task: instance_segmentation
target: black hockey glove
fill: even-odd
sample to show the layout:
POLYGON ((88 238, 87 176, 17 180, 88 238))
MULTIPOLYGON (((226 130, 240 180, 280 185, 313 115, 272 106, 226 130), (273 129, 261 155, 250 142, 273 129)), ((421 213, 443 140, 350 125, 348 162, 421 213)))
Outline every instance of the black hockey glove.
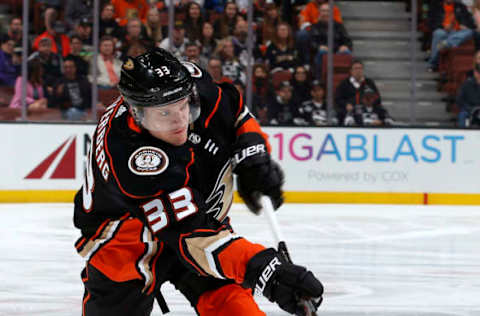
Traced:
POLYGON ((234 152, 233 163, 234 171, 237 175, 237 188, 240 196, 248 207, 253 213, 258 214, 261 208, 260 199, 261 195, 266 195, 270 197, 275 209, 281 206, 283 202, 283 195, 282 186, 284 182, 284 175, 279 165, 271 159, 269 154, 262 140, 258 134, 249 133, 242 135, 237 144, 237 148, 234 152))
POLYGON ((271 301, 277 303, 279 307, 291 314, 302 316, 307 315, 301 300, 315 301, 315 312, 322 303, 323 287, 320 281, 314 276, 312 272, 301 266, 285 262, 274 249, 270 248, 255 255, 249 262, 247 266, 244 282, 242 286, 246 288, 252 288, 256 293, 260 292, 271 301))

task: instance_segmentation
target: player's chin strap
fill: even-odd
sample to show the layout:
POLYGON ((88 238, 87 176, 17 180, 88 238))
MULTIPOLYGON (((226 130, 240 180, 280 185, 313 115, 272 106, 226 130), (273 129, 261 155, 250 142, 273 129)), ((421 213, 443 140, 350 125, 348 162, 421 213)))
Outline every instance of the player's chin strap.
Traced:
MULTIPOLYGON (((284 260, 289 263, 293 263, 292 261, 285 242, 278 223, 276 216, 274 212, 274 208, 272 202, 268 196, 261 196, 261 202, 263 211, 267 218, 271 228, 275 241, 278 245, 278 253, 282 256, 284 260)), ((305 312, 305 316, 317 316, 316 311, 320 305, 322 300, 321 296, 318 300, 311 298, 306 298, 298 297, 298 304, 305 312)))

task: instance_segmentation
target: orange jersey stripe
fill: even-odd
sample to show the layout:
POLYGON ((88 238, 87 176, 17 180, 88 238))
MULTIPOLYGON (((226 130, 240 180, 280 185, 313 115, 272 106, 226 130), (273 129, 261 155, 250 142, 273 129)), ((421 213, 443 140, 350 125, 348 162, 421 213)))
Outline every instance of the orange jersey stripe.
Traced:
POLYGON ((207 128, 210 122, 210 121, 217 110, 222 96, 222 90, 219 86, 218 88, 219 90, 217 100, 213 110, 212 111, 209 115, 205 122, 205 128, 207 128))
POLYGON ((186 180, 185 178, 184 186, 186 186, 189 180, 190 176, 189 171, 188 172, 189 167, 193 164, 195 160, 194 153, 192 148, 190 148, 191 155, 191 159, 189 163, 187 165, 185 169, 186 175, 186 180))
POLYGON ((239 92, 239 98, 240 98, 239 102, 239 106, 236 114, 236 118, 238 118, 239 114, 240 115, 243 104, 243 100, 242 93, 239 92))
POLYGON ((271 147, 268 140, 268 135, 262 131, 260 126, 257 121, 253 118, 250 118, 241 126, 237 129, 236 133, 237 137, 245 133, 252 132, 260 134, 264 140, 267 147, 268 152, 270 153, 271 151, 271 147))

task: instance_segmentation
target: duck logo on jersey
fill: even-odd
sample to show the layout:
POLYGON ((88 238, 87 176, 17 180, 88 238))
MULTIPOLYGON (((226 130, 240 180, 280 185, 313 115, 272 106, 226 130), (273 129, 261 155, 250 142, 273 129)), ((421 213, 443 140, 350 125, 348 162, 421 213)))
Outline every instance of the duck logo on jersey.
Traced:
POLYGON ((128 166, 131 171, 135 174, 143 176, 157 175, 163 172, 167 167, 169 163, 168 157, 165 152, 158 148, 149 146, 145 146, 138 149, 131 155, 128 162, 128 166))
POLYGON ((206 201, 208 208, 207 214, 210 214, 219 221, 221 222, 227 215, 233 200, 233 179, 232 166, 230 162, 227 162, 223 167, 218 176, 215 185, 206 201))

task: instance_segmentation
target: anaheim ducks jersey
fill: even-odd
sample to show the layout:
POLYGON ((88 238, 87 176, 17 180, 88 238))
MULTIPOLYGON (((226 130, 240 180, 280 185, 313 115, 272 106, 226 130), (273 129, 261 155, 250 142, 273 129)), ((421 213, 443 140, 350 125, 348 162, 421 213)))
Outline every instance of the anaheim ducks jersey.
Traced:
POLYGON ((75 209, 74 220, 75 226, 82 230, 83 236, 91 236, 102 222, 108 219, 116 219, 128 214, 139 218, 148 223, 154 234, 198 212, 206 212, 221 222, 225 220, 233 198, 233 181, 231 160, 236 141, 243 134, 252 132, 261 135, 263 144, 266 145, 266 140, 257 122, 248 111, 235 87, 227 83, 217 85, 211 80, 210 76, 194 65, 189 63, 188 67, 195 81, 200 98, 201 108, 200 117, 190 125, 187 142, 181 146, 173 146, 154 137, 136 124, 125 102, 121 97, 108 107, 100 119, 93 136, 86 169, 84 184, 75 197, 75 209))

